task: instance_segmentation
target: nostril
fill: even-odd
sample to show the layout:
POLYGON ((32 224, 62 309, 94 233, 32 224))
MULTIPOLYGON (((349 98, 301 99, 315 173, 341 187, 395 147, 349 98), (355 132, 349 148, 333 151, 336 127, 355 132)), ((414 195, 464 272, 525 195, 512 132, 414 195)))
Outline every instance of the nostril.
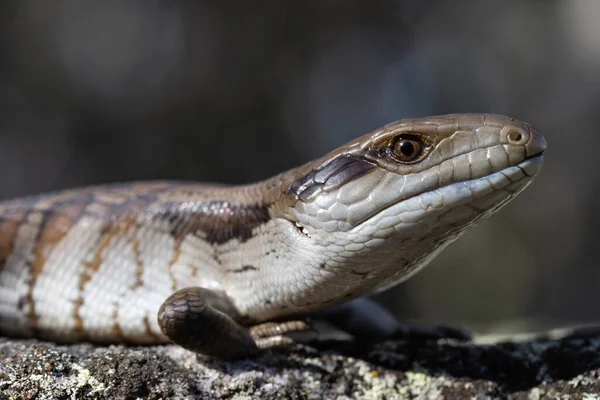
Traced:
POLYGON ((526 131, 520 127, 512 125, 513 126, 505 126, 501 132, 501 137, 503 134, 507 143, 514 145, 522 145, 526 143, 529 139, 529 135, 527 131, 526 131))
POLYGON ((519 142, 522 140, 523 136, 520 132, 515 131, 511 131, 510 133, 509 131, 508 137, 509 141, 515 142, 519 142))

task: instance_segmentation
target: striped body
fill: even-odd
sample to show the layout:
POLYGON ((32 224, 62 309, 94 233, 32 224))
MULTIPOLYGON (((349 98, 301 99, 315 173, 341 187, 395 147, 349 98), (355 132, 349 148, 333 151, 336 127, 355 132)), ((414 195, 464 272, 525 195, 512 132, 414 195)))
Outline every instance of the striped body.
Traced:
POLYGON ((102 341, 129 340, 137 342, 152 342, 164 340, 156 321, 156 313, 164 299, 176 290, 193 283, 203 286, 219 287, 218 271, 207 250, 190 238, 172 233, 173 227, 181 221, 169 221, 158 213, 153 216, 146 215, 154 205, 159 204, 158 197, 177 185, 164 184, 134 185, 94 188, 9 202, 2 207, 0 215, 0 227, 2 267, 0 274, 0 319, 3 330, 10 334, 47 337, 63 340, 85 339, 102 341))
POLYGON ((473 114, 436 117, 396 122, 360 138, 312 162, 256 184, 234 187, 172 182, 137 183, 92 187, 8 201, 0 205, 0 332, 11 335, 43 337, 61 341, 80 341, 153 343, 166 341, 157 322, 157 311, 166 298, 181 288, 201 287, 221 296, 234 306, 229 316, 244 326, 337 303, 397 284, 425 266, 435 255, 480 220, 488 217, 524 189, 541 169, 545 140, 529 126, 505 117, 473 114), (388 150, 408 134, 410 138, 420 134, 427 152, 419 162, 400 162, 388 150))
POLYGON ((264 304, 259 288, 272 278, 268 269, 284 270, 286 265, 294 265, 292 258, 293 251, 279 244, 288 242, 287 233, 296 234, 296 229, 271 218, 266 204, 241 204, 240 193, 249 198, 254 190, 259 191, 269 187, 269 182, 261 183, 245 192, 241 189, 172 182, 150 182, 92 187, 9 201, 0 207, 0 254, 2 261, 0 272, 0 328, 9 335, 42 337, 62 341, 88 340, 102 342, 126 341, 140 343, 162 342, 166 340, 156 322, 157 309, 168 296, 183 287, 197 286, 232 295, 247 322, 266 318, 247 308, 251 304, 264 304), (248 273, 257 272, 255 279, 248 281, 248 273))

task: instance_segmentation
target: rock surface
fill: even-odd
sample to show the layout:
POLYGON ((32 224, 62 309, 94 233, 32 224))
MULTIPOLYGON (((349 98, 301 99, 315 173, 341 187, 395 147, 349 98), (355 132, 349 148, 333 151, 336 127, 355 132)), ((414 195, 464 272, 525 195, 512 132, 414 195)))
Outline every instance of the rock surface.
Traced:
POLYGON ((211 360, 199 357, 176 346, 133 347, 121 346, 96 346, 88 344, 61 345, 33 340, 0 339, 0 399, 171 399, 219 398, 232 399, 344 399, 353 398, 376 399, 427 399, 506 398, 517 399, 568 398, 585 399, 600 398, 600 336, 555 340, 546 340, 488 345, 447 341, 429 342, 388 341, 371 346, 336 342, 318 343, 318 348, 300 345, 292 349, 268 352, 256 358, 236 361, 211 360))

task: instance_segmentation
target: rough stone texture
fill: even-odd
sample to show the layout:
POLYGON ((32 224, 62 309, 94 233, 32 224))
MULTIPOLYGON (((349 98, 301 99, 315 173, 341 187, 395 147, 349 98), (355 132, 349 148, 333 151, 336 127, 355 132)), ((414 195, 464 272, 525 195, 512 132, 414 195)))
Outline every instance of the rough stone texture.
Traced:
POLYGON ((169 399, 221 398, 230 399, 327 399, 331 398, 400 399, 476 399, 499 398, 524 399, 600 399, 600 336, 587 337, 488 345, 447 341, 429 342, 388 341, 371 346, 336 342, 319 343, 318 347, 298 346, 292 349, 266 353, 257 358, 237 361, 212 360, 201 358, 176 346, 130 347, 125 346, 61 345, 33 340, 0 339, 0 399, 169 399))

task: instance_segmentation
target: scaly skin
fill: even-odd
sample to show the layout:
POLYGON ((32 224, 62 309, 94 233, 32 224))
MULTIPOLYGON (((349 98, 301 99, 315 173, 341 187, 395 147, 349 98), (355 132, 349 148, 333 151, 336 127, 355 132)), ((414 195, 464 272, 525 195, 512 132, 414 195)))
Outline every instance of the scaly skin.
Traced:
POLYGON ((93 187, 7 201, 0 205, 0 328, 4 334, 68 341, 155 343, 170 339, 185 347, 209 355, 236 356, 291 343, 286 333, 308 329, 303 323, 269 324, 264 323, 331 305, 395 285, 411 276, 477 222, 488 217, 526 187, 540 170, 546 145, 542 135, 525 123, 497 115, 459 114, 395 122, 361 137, 319 159, 259 183, 231 187, 175 182, 135 183, 93 187), (407 159, 401 151, 415 150, 407 159))

